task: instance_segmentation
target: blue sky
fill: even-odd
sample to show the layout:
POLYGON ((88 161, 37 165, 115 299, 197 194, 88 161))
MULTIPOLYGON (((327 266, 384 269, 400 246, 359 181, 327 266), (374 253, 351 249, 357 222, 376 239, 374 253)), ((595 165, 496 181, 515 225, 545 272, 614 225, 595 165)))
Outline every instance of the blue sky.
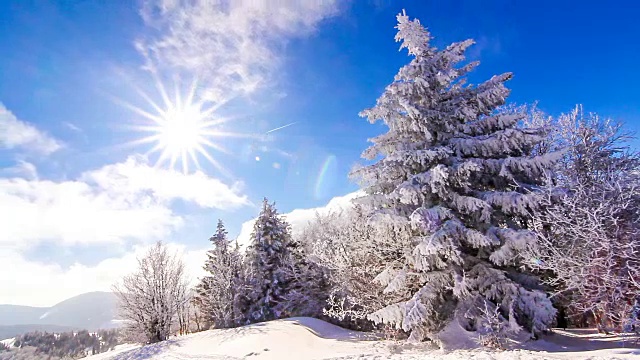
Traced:
MULTIPOLYGON (((516 1, 394 1, 390 0, 239 2, 189 6, 187 1, 34 1, 0 0, 0 131, 0 191, 0 217, 11 226, 0 226, 0 271, 20 271, 25 277, 8 284, 12 294, 0 296, 0 303, 47 305, 80 292, 108 288, 108 283, 133 265, 134 255, 155 239, 163 239, 183 251, 196 270, 218 218, 223 218, 234 238, 255 214, 263 196, 275 201, 282 212, 319 207, 358 188, 346 176, 370 138, 384 131, 382 125, 371 125, 356 114, 372 104, 408 58, 394 41, 395 15, 403 9, 429 27, 439 47, 468 38, 477 40, 467 57, 482 63, 469 79, 476 83, 498 73, 513 71, 511 103, 539 103, 539 108, 553 115, 569 111, 576 103, 584 104, 586 110, 624 121, 631 130, 640 130, 639 73, 637 69, 639 28, 634 25, 640 5, 630 1, 595 2, 551 1, 522 2, 516 1), (133 128, 152 122, 129 107, 155 113, 142 94, 166 109, 156 83, 160 82, 172 94, 175 83, 185 95, 193 79, 198 79, 197 97, 216 109, 211 118, 224 119, 215 130, 242 135, 213 137, 211 141, 227 151, 208 150, 220 165, 219 169, 201 157, 201 170, 169 171, 166 164, 154 168, 159 153, 146 154, 155 144, 128 144, 147 135, 133 128), (46 298, 33 296, 43 288, 51 290, 46 298)), ((302 223, 311 212, 297 213, 296 224, 302 223)))

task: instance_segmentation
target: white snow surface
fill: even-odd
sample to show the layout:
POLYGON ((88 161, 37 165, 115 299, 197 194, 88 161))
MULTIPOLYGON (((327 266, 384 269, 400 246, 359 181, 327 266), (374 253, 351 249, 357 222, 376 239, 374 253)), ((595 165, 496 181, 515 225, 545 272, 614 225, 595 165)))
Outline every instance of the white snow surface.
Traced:
POLYGON ((39 318, 39 319, 43 319, 47 317, 50 313, 50 311, 45 312, 43 315, 42 314, 39 318))
POLYGON ((0 343, 2 343, 7 346, 13 346, 14 342, 15 342, 15 338, 10 338, 8 339, 0 340, 0 343))
POLYGON ((317 359, 371 359, 414 360, 423 359, 446 360, 460 359, 491 360, 585 359, 640 359, 640 347, 621 338, 613 336, 601 336, 585 330, 559 331, 540 340, 516 345, 526 349, 499 351, 480 349, 453 350, 456 341, 461 340, 461 347, 468 345, 469 336, 462 334, 456 340, 455 331, 450 331, 447 339, 442 339, 450 350, 436 350, 428 344, 377 340, 370 334, 346 330, 313 318, 291 318, 232 329, 212 330, 173 338, 167 341, 147 346, 122 345, 110 352, 87 357, 88 360, 132 360, 151 359, 155 360, 200 359, 223 360, 252 359, 310 360, 317 359))

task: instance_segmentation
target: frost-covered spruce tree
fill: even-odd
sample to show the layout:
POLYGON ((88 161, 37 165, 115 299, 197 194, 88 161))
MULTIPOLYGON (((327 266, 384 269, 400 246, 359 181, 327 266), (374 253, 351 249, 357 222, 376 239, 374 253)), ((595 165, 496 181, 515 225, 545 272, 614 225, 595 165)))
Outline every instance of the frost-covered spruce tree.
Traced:
POLYGON ((292 237, 292 241, 289 245, 289 249, 287 257, 284 262, 285 276, 289 279, 285 301, 281 302, 276 309, 282 314, 286 316, 304 316, 319 317, 323 315, 324 311, 330 291, 330 284, 329 275, 322 263, 320 265, 311 254, 309 240, 299 237, 292 237))
POLYGON ((289 316, 286 311, 288 298, 292 289, 296 286, 295 280, 290 271, 294 254, 295 244, 292 239, 289 224, 279 215, 274 205, 264 198, 262 209, 255 222, 253 231, 251 235, 251 243, 247 249, 246 255, 247 285, 248 290, 245 296, 245 301, 248 305, 245 316, 247 323, 267 321, 289 316))
POLYGON ((196 289, 195 303, 199 306, 205 320, 204 327, 227 328, 235 324, 237 315, 234 311, 234 300, 238 287, 241 259, 236 247, 232 248, 223 222, 219 219, 216 233, 209 239, 214 247, 207 252, 207 259, 204 266, 207 275, 202 278, 196 289))
POLYGON ((465 75, 477 66, 477 62, 461 65, 466 49, 473 44, 472 40, 453 43, 441 51, 430 45, 431 35, 421 24, 402 13, 398 15, 397 40, 413 57, 412 61, 401 69, 374 106, 360 113, 372 123, 381 120, 389 127, 388 132, 370 140, 373 144, 362 156, 376 163, 353 170, 352 176, 359 179, 368 195, 359 201, 373 210, 372 221, 386 222, 401 227, 409 225, 413 240, 403 256, 388 260, 388 267, 375 278, 389 292, 403 294, 404 300, 387 306, 369 315, 372 320, 394 325, 408 332, 413 341, 432 337, 455 318, 468 330, 479 330, 480 309, 487 304, 500 307, 501 320, 513 328, 523 327, 534 334, 544 331, 553 320, 555 311, 544 292, 537 290, 536 279, 520 271, 522 250, 537 239, 530 231, 528 213, 536 208, 538 187, 545 171, 557 156, 550 154, 535 156, 531 150, 542 138, 541 130, 521 129, 517 125, 526 114, 500 110, 510 92, 503 84, 513 76, 508 72, 475 86, 465 86, 465 75))

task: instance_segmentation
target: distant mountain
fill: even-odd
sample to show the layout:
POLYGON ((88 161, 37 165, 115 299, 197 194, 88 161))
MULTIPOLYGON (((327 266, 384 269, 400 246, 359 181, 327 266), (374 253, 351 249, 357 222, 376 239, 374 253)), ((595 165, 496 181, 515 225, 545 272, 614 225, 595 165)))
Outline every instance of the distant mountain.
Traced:
POLYGON ((92 292, 79 295, 61 302, 49 308, 12 305, 0 305, 0 339, 14 336, 18 334, 36 330, 45 331, 41 326, 51 326, 51 328, 78 329, 96 330, 117 327, 115 322, 116 316, 116 295, 110 292, 92 292), (14 332, 20 329, 19 333, 8 336, 1 336, 5 333, 14 332))
POLYGON ((113 327, 112 322, 115 318, 116 314, 116 295, 110 292, 90 292, 74 297, 61 302, 48 309, 40 315, 38 323, 42 323, 76 327, 92 330, 113 327))
POLYGON ((20 324, 31 323, 30 320, 37 319, 50 308, 38 307, 34 307, 14 305, 0 305, 0 325, 13 325, 20 324))

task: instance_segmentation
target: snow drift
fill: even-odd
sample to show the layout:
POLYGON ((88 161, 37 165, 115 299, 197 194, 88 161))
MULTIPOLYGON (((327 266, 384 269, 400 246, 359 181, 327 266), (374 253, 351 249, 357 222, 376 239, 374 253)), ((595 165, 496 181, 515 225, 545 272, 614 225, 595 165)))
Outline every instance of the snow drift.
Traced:
MULTIPOLYGON (((344 329, 313 318, 291 318, 230 329, 212 330, 175 338, 159 343, 142 347, 124 345, 111 352, 88 357, 87 360, 128 360, 151 359, 155 360, 196 359, 216 359, 220 360, 251 359, 261 360, 268 359, 310 359, 394 359, 399 360, 438 359, 528 360, 537 359, 626 359, 637 358, 640 353, 640 349, 631 347, 632 343, 620 341, 622 339, 597 336, 590 334, 573 334, 569 332, 562 332, 530 344, 523 344, 531 350, 514 350, 498 352, 486 350, 456 350, 449 351, 435 350, 426 343, 415 343, 387 341, 375 339, 373 335, 344 329)), ((459 334, 467 341, 469 337, 459 334)))

